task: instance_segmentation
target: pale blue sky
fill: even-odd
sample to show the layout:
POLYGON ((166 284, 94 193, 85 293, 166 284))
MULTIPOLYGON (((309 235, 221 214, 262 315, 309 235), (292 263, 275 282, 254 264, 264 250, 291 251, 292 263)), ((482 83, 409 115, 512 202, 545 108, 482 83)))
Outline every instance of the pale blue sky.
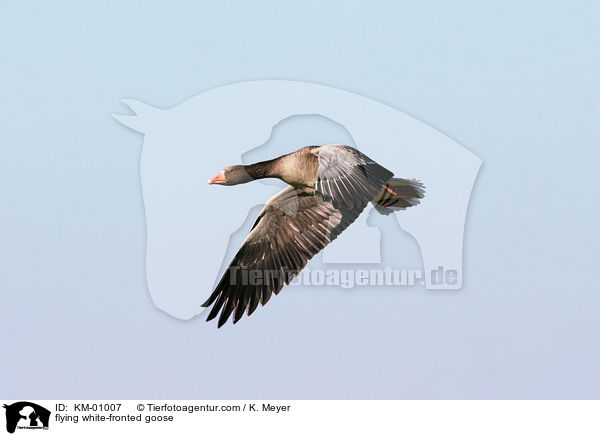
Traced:
POLYGON ((304 2, 293 4, 213 2, 196 6, 120 1, 93 5, 59 1, 50 3, 5 2, 0 5, 1 58, 0 182, 0 332, 5 351, 1 366, 4 376, 0 398, 598 398, 600 383, 598 260, 598 188, 600 127, 600 33, 597 23, 600 7, 592 2, 403 2, 373 4, 304 2), (217 331, 200 320, 178 321, 154 308, 145 286, 145 224, 138 169, 142 137, 118 124, 110 114, 125 111, 119 100, 129 96, 160 107, 170 107, 209 88, 237 81, 273 78, 316 82, 353 91, 399 108, 457 140, 484 160, 471 201, 465 236, 464 288, 459 291, 288 290, 262 310, 255 320, 217 331))

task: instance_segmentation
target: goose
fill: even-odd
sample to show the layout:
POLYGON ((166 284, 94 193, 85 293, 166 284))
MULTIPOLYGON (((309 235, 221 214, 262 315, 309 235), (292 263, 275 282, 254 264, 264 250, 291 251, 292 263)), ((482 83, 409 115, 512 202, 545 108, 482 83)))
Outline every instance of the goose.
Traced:
POLYGON ((393 178, 393 173, 353 147, 339 143, 319 146, 308 146, 274 159, 247 165, 236 165, 225 168, 207 182, 212 185, 232 186, 266 178, 278 178, 290 185, 269 199, 255 221, 249 233, 212 293, 201 307, 212 307, 206 320, 210 321, 219 315, 218 329, 233 315, 233 324, 240 320, 245 312, 250 316, 260 304, 264 306, 273 294, 277 295, 306 265, 309 260, 331 242, 352 223, 371 201, 377 211, 385 215, 417 205, 424 196, 425 188, 420 181, 413 179, 393 178))

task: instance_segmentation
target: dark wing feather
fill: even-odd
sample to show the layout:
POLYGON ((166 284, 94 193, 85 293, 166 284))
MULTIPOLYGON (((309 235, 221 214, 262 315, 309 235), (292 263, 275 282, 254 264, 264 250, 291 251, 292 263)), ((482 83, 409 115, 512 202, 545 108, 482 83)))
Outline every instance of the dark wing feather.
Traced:
POLYGON ((348 208, 343 204, 336 208, 331 201, 325 201, 320 193, 311 195, 290 186, 271 198, 260 213, 251 231, 237 253, 213 292, 203 305, 205 307, 213 306, 207 318, 211 320, 220 314, 218 324, 220 328, 233 313, 234 324, 240 319, 245 311, 250 315, 255 311, 259 303, 263 305, 269 301, 273 293, 277 295, 305 266, 310 259, 332 241, 358 217, 369 201, 348 208), (252 280, 249 274, 260 274, 260 280, 252 280))
POLYGON ((331 144, 317 148, 312 152, 318 155, 318 161, 319 165, 317 174, 316 191, 322 194, 325 200, 331 200, 335 207, 363 207, 380 193, 385 183, 392 177, 393 173, 380 165, 359 151, 351 147, 344 145, 331 144))

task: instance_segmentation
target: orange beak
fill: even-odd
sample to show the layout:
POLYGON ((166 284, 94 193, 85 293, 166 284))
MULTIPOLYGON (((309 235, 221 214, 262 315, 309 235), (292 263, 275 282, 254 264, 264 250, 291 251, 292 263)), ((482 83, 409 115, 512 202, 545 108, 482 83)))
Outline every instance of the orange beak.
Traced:
POLYGON ((208 180, 208 184, 225 184, 227 180, 226 179, 222 170, 219 174, 211 179, 208 180))

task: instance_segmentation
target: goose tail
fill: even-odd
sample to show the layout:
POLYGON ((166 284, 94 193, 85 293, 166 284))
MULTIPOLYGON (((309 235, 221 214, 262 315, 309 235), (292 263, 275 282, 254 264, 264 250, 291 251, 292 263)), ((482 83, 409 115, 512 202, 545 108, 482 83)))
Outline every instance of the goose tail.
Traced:
POLYGON ((420 200, 424 198, 425 188, 421 182, 415 179, 392 178, 383 185, 380 193, 372 202, 377 211, 384 215, 388 215, 393 212, 407 208, 419 204, 420 200))

